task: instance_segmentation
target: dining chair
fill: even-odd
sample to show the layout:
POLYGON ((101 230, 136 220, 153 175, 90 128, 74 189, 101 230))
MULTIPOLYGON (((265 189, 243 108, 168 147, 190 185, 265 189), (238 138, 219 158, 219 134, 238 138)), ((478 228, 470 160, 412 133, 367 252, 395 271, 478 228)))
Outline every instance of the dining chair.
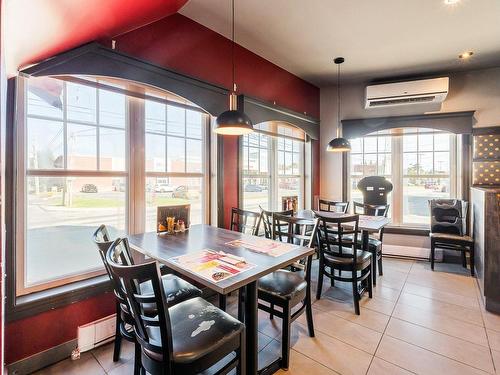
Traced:
MULTIPOLYGON (((116 322, 113 361, 118 361, 120 357, 122 338, 124 338, 128 341, 136 343, 135 335, 131 327, 133 326, 133 319, 130 314, 130 311, 126 297, 120 293, 119 283, 114 279, 107 261, 106 254, 113 242, 110 238, 109 233, 104 223, 94 232, 93 239, 97 246, 106 271, 114 286, 114 292, 116 299, 116 322)), ((162 281, 165 292, 171 304, 177 303, 193 297, 201 296, 201 290, 184 280, 172 274, 167 274, 162 276, 162 281)), ((134 263, 129 246, 127 239, 121 242, 117 251, 123 264, 133 265, 134 263)), ((151 289, 151 284, 146 282, 140 284, 140 288, 146 292, 151 289)), ((136 357, 136 361, 141 359, 136 357)), ((150 313, 154 314, 154 310, 150 313)))
POLYGON ((349 204, 349 202, 334 201, 322 199, 319 199, 318 204, 318 210, 321 211, 335 212, 346 213, 348 212, 349 204))
MULTIPOLYGON (((314 337, 314 329, 311 302, 311 274, 312 254, 301 262, 294 265, 294 269, 302 269, 298 272, 282 269, 276 271, 259 279, 258 288, 258 308, 269 313, 272 320, 275 315, 282 319, 282 361, 281 366, 284 370, 289 368, 291 323, 297 319, 301 314, 305 312, 310 337, 314 337), (259 301, 267 302, 269 305, 264 304, 259 301), (300 304, 299 308, 292 312, 300 304)), ((272 217, 274 230, 277 240, 288 243, 311 248, 315 247, 318 225, 318 219, 303 219, 274 213, 272 217)))
MULTIPOLYGON (((260 206, 261 213, 261 217, 260 221, 262 222, 264 230, 264 234, 266 238, 275 240, 276 238, 274 231, 272 215, 276 214, 284 216, 294 216, 294 210, 277 211, 273 211, 265 210, 260 206)), ((278 224, 285 228, 288 226, 285 224, 278 224)))
POLYGON ((193 374, 202 372, 225 359, 220 369, 214 374, 226 374, 236 368, 239 374, 244 373, 246 364, 245 341, 245 325, 200 297, 195 297, 173 305, 164 290, 162 277, 157 262, 151 262, 138 265, 125 265, 115 251, 125 240, 117 238, 110 247, 106 256, 111 272, 118 281, 120 292, 125 295, 129 303, 134 322, 135 335, 140 347, 142 371, 155 375, 193 374), (144 281, 152 287, 146 291, 139 287, 144 281), (146 313, 151 308, 156 312, 154 316, 146 313))
MULTIPOLYGON (((373 236, 368 236, 368 250, 372 254, 373 264, 373 272, 372 276, 374 285, 376 284, 377 271, 379 276, 383 276, 383 242, 384 228, 381 228, 377 234, 377 239, 373 236)), ((357 214, 372 216, 380 216, 387 217, 390 206, 389 204, 374 205, 357 202, 353 202, 354 213, 357 214)), ((361 235, 358 238, 358 245, 360 249, 363 249, 363 245, 361 235)))
POLYGON ((233 231, 254 235, 257 235, 258 233, 261 215, 258 213, 233 207, 231 214, 231 222, 230 229, 233 231))
POLYGON ((324 276, 337 281, 348 282, 352 284, 353 297, 356 315, 360 315, 360 311, 359 302, 361 298, 361 293, 358 287, 358 283, 368 282, 367 288, 369 293, 369 297, 372 298, 372 287, 371 268, 372 256, 370 252, 358 249, 359 217, 357 214, 340 216, 335 218, 322 216, 320 211, 316 213, 319 219, 319 226, 318 233, 320 253, 318 283, 316 297, 319 301, 321 297, 324 276), (335 238, 329 235, 331 226, 336 226, 337 237, 335 238), (344 235, 352 235, 351 239, 345 240, 344 235), (339 272, 335 276, 335 270, 339 272))
POLYGON ((469 253, 470 267, 471 276, 474 276, 474 240, 467 232, 467 218, 468 202, 456 199, 431 199, 429 203, 431 218, 430 234, 431 244, 430 258, 431 264, 431 269, 434 270, 435 256, 435 250, 438 248, 457 251, 461 252, 462 258, 462 266, 467 269, 466 253, 469 253))

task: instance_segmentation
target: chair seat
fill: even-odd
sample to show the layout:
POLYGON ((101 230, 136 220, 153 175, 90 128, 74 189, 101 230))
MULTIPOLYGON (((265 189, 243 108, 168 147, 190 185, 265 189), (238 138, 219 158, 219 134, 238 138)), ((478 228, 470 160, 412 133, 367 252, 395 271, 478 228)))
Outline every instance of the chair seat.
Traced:
MULTIPOLYGON (((345 269, 352 268, 354 260, 353 258, 337 256, 336 257, 335 253, 339 253, 338 247, 333 245, 332 249, 332 253, 324 252, 324 258, 326 266, 340 267, 345 269)), ((370 252, 365 251, 361 250, 357 250, 357 263, 356 270, 363 270, 370 264, 372 256, 370 252)), ((342 247, 342 254, 352 254, 352 248, 342 247)))
POLYGON ((293 272, 286 270, 278 270, 259 279, 258 284, 259 292, 264 292, 285 299, 290 300, 296 297, 305 295, 305 292, 307 287, 307 283, 303 276, 302 272, 293 272))
MULTIPOLYGON (((201 290, 188 282, 172 274, 167 274, 162 276, 162 282, 167 301, 171 307, 176 304, 195 297, 200 297, 202 293, 201 290)), ((141 294, 152 294, 153 292, 151 281, 148 281, 140 284, 141 294)), ((145 311, 151 310, 153 313, 156 309, 154 304, 145 304, 144 307, 145 311)))
POLYGON ((454 234, 442 233, 430 233, 430 237, 436 241, 441 242, 447 242, 459 244, 462 243, 473 243, 474 241, 472 237, 467 235, 462 236, 454 234))
MULTIPOLYGON (((239 340, 240 332, 245 328, 244 324, 200 297, 196 297, 180 303, 168 309, 172 331, 173 351, 173 359, 176 364, 188 364, 200 359, 235 340, 239 340)), ((160 327, 149 326, 147 329, 151 344, 161 347, 160 327)), ((145 354, 154 359, 160 361, 162 360, 162 354, 144 348, 145 354)))

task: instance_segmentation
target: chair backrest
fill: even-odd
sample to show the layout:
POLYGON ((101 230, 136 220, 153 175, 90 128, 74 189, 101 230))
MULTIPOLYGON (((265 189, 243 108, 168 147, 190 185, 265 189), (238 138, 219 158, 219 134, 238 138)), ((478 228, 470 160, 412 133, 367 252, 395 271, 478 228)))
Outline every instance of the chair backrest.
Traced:
POLYGON ((352 258, 355 264, 357 263, 357 247, 359 228, 359 214, 343 215, 339 215, 338 217, 324 216, 320 212, 316 212, 319 222, 318 236, 320 244, 320 256, 323 256, 323 252, 329 253, 335 256, 345 258, 352 258), (353 251, 345 252, 342 250, 347 247, 351 247, 353 251), (348 239, 344 240, 343 236, 350 235, 348 239), (339 249, 338 251, 334 251, 334 247, 339 249), (335 236, 332 235, 333 232, 335 236))
POLYGON ((387 196, 393 189, 392 183, 382 176, 367 176, 362 179, 358 182, 357 187, 362 193, 363 197, 363 203, 374 205, 383 205, 387 204, 387 196))
POLYGON ((137 340, 143 349, 143 354, 151 358, 148 352, 153 356, 157 355, 162 357, 164 366, 166 366, 166 373, 172 373, 171 368, 173 360, 173 349, 171 327, 167 299, 162 284, 160 271, 157 262, 151 262, 145 263, 138 265, 127 265, 123 263, 116 248, 126 241, 126 239, 117 239, 110 247, 106 257, 112 273, 117 280, 122 293, 127 297, 134 321, 134 328, 137 340), (143 294, 139 288, 139 284, 144 282, 151 283, 152 289, 152 293, 148 294, 143 294), (146 307, 150 308, 154 306, 156 316, 152 317, 145 313, 146 307), (153 332, 159 332, 159 336, 151 334, 153 332))
POLYGON ((111 241, 108 230, 103 223, 93 234, 93 240, 97 247, 99 252, 99 254, 103 263, 107 273, 110 278, 112 277, 110 273, 109 266, 106 260, 106 253, 113 241, 111 241))
POLYGON ((387 217, 390 206, 389 204, 375 205, 367 204, 354 201, 353 203, 354 213, 354 214, 358 214, 372 216, 382 216, 387 217))
MULTIPOLYGON (((272 216, 274 232, 277 240, 300 246, 313 248, 319 243, 318 234, 319 218, 306 219, 274 213, 272 216)), ((311 274, 312 254, 306 258, 305 267, 304 267, 303 263, 295 263, 293 267, 300 268, 305 268, 305 278, 309 283, 311 274)))
POLYGON ((231 215, 231 223, 230 228, 232 231, 236 231, 242 233, 257 235, 259 230, 261 214, 252 211, 244 210, 237 208, 232 207, 231 215))
POLYGON ((455 199, 431 199, 429 203, 431 219, 431 233, 444 233, 461 235, 465 235, 467 232, 467 220, 468 202, 463 200, 455 199))
POLYGON ((336 212, 343 213, 347 213, 348 211, 349 206, 349 202, 331 201, 329 200, 319 199, 318 206, 318 210, 321 211, 336 212))
POLYGON ((261 207, 259 205, 261 212, 260 222, 262 222, 264 230, 265 237, 271 239, 276 239, 276 237, 274 233, 273 224, 273 214, 277 214, 285 216, 293 216, 294 213, 293 210, 279 211, 271 211, 265 210, 261 207))

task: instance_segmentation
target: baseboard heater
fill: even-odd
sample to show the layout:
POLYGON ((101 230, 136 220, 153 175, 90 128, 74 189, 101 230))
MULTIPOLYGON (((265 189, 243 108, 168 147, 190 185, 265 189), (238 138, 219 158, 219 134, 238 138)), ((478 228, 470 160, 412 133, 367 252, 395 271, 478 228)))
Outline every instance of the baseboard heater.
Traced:
POLYGON ((116 314, 111 315, 78 327, 78 333, 77 338, 78 346, 77 350, 80 352, 84 352, 90 350, 113 340, 115 335, 116 323, 116 314))

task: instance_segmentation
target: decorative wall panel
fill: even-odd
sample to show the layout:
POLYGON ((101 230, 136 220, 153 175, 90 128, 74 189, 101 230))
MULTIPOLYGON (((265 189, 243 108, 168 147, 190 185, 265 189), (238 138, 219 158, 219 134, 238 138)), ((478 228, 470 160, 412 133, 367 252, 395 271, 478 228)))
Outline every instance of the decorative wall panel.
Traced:
POLYGON ((473 143, 473 185, 478 186, 500 186, 500 134, 483 134, 481 135, 475 135, 473 143))

